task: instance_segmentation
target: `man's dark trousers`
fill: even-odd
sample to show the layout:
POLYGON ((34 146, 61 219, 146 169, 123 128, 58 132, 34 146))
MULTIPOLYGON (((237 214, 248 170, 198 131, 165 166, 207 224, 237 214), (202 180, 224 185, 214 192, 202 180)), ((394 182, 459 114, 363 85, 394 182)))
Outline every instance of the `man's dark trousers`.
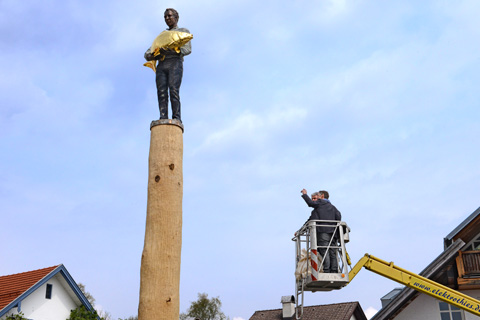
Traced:
POLYGON ((329 273, 338 273, 337 253, 337 249, 334 249, 329 246, 337 246, 337 242, 335 238, 331 238, 335 236, 331 233, 317 232, 317 246, 319 246, 318 250, 321 255, 323 259, 323 268, 324 272, 329 273), (327 253, 327 246, 329 251, 327 253))
POLYGON ((160 113, 160 119, 168 119, 168 91, 170 94, 170 100, 172 108, 172 119, 176 119, 181 121, 181 107, 179 93, 180 86, 182 81, 183 71, 183 61, 182 57, 166 57, 164 61, 159 61, 156 71, 156 79, 157 91, 160 113))

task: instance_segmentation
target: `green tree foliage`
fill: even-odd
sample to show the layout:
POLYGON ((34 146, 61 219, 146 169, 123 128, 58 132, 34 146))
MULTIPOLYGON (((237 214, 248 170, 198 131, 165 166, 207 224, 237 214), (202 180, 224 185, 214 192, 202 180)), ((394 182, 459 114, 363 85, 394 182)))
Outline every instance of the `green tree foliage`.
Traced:
POLYGON ((112 320, 112 317, 110 313, 106 311, 102 310, 98 311, 98 313, 101 319, 104 320, 112 320))
POLYGON ((204 293, 198 293, 198 300, 191 303, 191 305, 186 313, 180 313, 180 320, 185 320, 189 317, 202 320, 229 320, 221 310, 221 302, 219 297, 208 298, 208 294, 204 293))
POLYGON ((100 318, 95 310, 91 311, 87 310, 82 304, 81 306, 73 310, 71 310, 70 317, 66 320, 97 320, 100 318))
MULTIPOLYGON (((81 283, 78 283, 78 286, 81 290, 84 295, 93 307, 95 307, 95 301, 96 301, 92 294, 87 291, 86 292, 85 285, 81 283)), ((97 311, 99 317, 103 320, 112 320, 111 314, 108 312, 104 310, 101 310, 97 311)))
POLYGON ((86 291, 85 286, 84 284, 80 283, 78 283, 78 286, 81 290, 84 295, 93 307, 95 304, 95 299, 90 293, 86 291))
POLYGON ((138 320, 138 316, 131 316, 129 317, 124 319, 120 318, 117 320, 138 320))
POLYGON ((6 320, 28 320, 24 315, 22 312, 18 312, 20 313, 8 315, 5 319, 6 320))

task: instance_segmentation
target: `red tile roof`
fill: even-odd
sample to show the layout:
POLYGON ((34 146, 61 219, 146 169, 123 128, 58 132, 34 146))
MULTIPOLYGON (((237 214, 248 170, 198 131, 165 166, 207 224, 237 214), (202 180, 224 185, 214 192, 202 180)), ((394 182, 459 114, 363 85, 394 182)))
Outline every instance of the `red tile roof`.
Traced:
MULTIPOLYGON (((353 314, 355 318, 361 320, 366 318, 358 302, 350 302, 346 303, 340 303, 327 305, 307 306, 304 307, 302 320, 350 320, 353 314)), ((268 310, 256 311, 249 320, 283 320, 282 309, 276 309, 274 310, 268 310)), ((295 314, 292 318, 295 319, 295 314)))
POLYGON ((51 272, 59 266, 54 266, 52 267, 46 268, 15 274, 0 277, 0 310, 1 310, 10 303, 46 276, 51 272))

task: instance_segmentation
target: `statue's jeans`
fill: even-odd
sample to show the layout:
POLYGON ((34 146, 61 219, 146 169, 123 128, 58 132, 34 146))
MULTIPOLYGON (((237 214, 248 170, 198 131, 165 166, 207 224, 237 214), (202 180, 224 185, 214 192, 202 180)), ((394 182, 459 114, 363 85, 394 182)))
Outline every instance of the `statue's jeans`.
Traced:
POLYGON ((176 119, 181 121, 181 108, 179 92, 183 74, 183 59, 180 57, 176 57, 172 58, 168 58, 163 61, 159 61, 156 70, 156 80, 158 100, 160 112, 160 119, 168 119, 168 93, 170 93, 170 99, 172 110, 172 119, 176 119))

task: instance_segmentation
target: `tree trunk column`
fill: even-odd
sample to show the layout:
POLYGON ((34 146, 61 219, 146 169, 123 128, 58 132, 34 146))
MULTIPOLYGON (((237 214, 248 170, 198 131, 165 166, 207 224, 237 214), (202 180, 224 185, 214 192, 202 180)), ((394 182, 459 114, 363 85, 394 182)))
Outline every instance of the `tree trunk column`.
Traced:
POLYGON ((179 295, 182 231, 183 166, 183 126, 177 120, 163 120, 153 121, 151 125, 151 138, 149 156, 148 191, 146 225, 144 245, 141 263, 140 295, 138 320, 179 320, 179 295))

